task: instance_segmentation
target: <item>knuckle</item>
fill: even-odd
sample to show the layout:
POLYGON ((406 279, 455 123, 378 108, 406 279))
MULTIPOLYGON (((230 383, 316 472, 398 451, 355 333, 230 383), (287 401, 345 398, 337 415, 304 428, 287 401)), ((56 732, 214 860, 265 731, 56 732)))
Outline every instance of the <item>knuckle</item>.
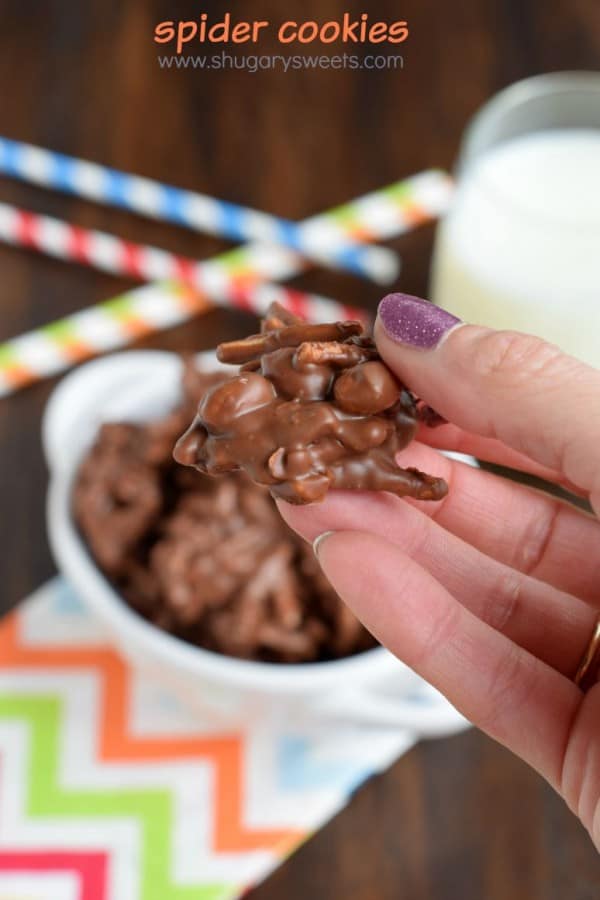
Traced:
POLYGON ((487 380, 513 386, 526 385, 532 377, 541 378, 555 378, 564 358, 559 348, 534 336, 510 331, 491 332, 482 337, 475 348, 472 363, 477 375, 487 380))
POLYGON ((491 591, 484 616, 486 623, 495 630, 504 633, 510 630, 511 626, 521 607, 525 583, 523 575, 515 570, 508 568, 499 575, 495 588, 491 591))
POLYGON ((555 537, 564 510, 560 502, 556 501, 543 506, 543 512, 532 515, 530 521, 525 527, 517 547, 514 562, 516 568, 530 576, 534 576, 544 568, 549 549, 553 547, 555 537))
POLYGON ((417 658, 412 662, 417 670, 422 666, 427 666, 428 662, 433 659, 441 646, 451 643, 460 625, 460 606, 453 602, 448 604, 446 608, 432 624, 428 633, 422 639, 417 658))
POLYGON ((525 677, 519 648, 512 644, 510 649, 495 666, 491 667, 489 674, 489 686, 485 712, 480 715, 477 724, 497 739, 502 740, 510 733, 511 723, 523 713, 533 688, 533 675, 529 678, 525 677))

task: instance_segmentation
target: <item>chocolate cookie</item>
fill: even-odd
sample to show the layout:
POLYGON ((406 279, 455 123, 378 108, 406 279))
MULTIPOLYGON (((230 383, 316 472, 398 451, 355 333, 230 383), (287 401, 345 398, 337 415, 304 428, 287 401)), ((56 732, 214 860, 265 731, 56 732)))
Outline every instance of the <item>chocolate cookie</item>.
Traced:
POLYGON ((446 482, 412 468, 403 469, 395 463, 395 455, 412 441, 420 419, 431 425, 435 421, 431 410, 421 405, 383 363, 371 338, 364 335, 360 322, 306 324, 276 304, 269 310, 261 333, 219 346, 217 355, 222 362, 242 364, 239 374, 205 392, 192 424, 175 446, 176 461, 213 476, 243 469, 255 483, 268 486, 273 495, 298 505, 322 500, 330 488, 386 491, 423 500, 440 500, 447 492, 446 482))

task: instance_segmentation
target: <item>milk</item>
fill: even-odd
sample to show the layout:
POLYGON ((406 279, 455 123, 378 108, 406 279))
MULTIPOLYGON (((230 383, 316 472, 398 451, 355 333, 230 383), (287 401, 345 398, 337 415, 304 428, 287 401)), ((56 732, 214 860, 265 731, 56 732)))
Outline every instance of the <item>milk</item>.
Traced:
POLYGON ((568 129, 542 131, 515 138, 493 148, 470 165, 460 181, 452 211, 438 231, 433 269, 432 300, 470 322, 520 330, 540 335, 600 369, 600 130, 568 129))

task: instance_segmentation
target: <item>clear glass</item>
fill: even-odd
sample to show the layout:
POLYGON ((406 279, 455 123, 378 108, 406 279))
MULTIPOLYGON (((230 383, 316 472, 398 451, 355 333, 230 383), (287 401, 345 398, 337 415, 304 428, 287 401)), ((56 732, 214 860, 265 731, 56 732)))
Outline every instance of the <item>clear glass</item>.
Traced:
POLYGON ((465 133, 457 169, 457 188, 451 210, 438 227, 432 272, 432 300, 469 321, 501 328, 514 328, 542 336, 600 369, 600 73, 568 72, 538 76, 511 86, 489 101, 475 117, 465 133))

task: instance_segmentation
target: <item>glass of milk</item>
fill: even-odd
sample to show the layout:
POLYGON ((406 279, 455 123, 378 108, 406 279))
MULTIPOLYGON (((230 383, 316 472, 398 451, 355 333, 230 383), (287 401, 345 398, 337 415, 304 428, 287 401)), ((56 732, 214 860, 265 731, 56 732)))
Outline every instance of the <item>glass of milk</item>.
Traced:
POLYGON ((600 368, 600 73, 570 72, 543 75, 517 83, 497 95, 477 114, 466 133, 459 162, 457 191, 450 212, 438 228, 432 275, 432 300, 468 321, 537 334, 561 346, 564 350, 600 368))

